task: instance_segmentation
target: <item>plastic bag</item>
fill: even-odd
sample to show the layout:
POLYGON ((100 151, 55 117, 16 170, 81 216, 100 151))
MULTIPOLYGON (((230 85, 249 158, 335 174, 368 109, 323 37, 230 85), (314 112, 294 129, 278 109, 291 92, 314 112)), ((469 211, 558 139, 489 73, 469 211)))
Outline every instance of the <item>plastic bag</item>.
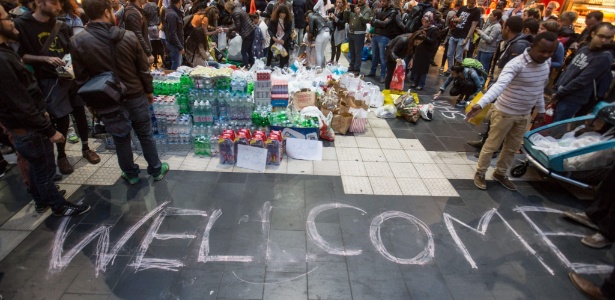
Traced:
POLYGON ((242 61, 241 48, 242 43, 242 39, 241 36, 237 35, 229 42, 228 49, 228 60, 237 61, 242 61))
POLYGON ((271 48, 271 50, 274 56, 278 56, 278 55, 282 57, 287 57, 288 55, 288 53, 286 49, 281 45, 277 43, 275 43, 271 48))
POLYGON ((381 107, 376 110, 376 116, 380 118, 388 118, 392 119, 396 117, 397 110, 394 105, 390 104, 388 104, 381 107))
POLYGON ((333 129, 331 125, 333 117, 333 113, 329 112, 325 118, 321 120, 320 125, 320 138, 327 141, 333 141, 335 137, 335 134, 333 129))
POLYGON ((411 103, 413 104, 404 107, 401 111, 401 116, 407 121, 412 123, 416 123, 419 120, 420 116, 419 110, 418 106, 414 103, 411 103))
POLYGON ((226 32, 219 32, 218 35, 217 43, 217 47, 219 50, 223 50, 227 48, 227 37, 226 32))
POLYGON ((397 63, 390 85, 391 90, 399 90, 399 91, 403 90, 403 87, 405 79, 405 64, 403 60, 399 60, 397 63))
POLYGON ((431 121, 433 118, 434 107, 433 104, 422 104, 424 105, 419 105, 419 111, 422 119, 426 120, 427 121, 431 121))
MULTIPOLYGON (((468 119, 468 123, 470 123, 477 126, 481 124, 487 115, 490 109, 491 105, 491 103, 489 103, 486 107, 481 110, 477 115, 472 118, 468 119)), ((484 94, 480 91, 466 108, 465 111, 466 115, 472 108, 475 105, 479 102, 483 95, 484 94)))
POLYGON ((349 52, 349 43, 342 43, 341 46, 341 52, 345 53, 349 52))

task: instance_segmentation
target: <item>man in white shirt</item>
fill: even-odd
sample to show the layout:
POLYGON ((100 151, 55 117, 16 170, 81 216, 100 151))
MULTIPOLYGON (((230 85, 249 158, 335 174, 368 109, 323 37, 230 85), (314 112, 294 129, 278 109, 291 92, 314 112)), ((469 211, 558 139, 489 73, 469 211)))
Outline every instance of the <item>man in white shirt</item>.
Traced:
POLYGON ((481 150, 474 179, 475 184, 479 189, 486 190, 485 174, 489 166, 493 154, 503 144, 492 178, 500 183, 509 190, 516 191, 516 186, 510 181, 506 175, 514 157, 515 152, 519 149, 525 132, 530 122, 532 109, 536 106, 539 113, 534 122, 538 123, 542 121, 545 110, 543 91, 549 76, 550 66, 550 58, 558 47, 557 37, 554 33, 544 32, 537 35, 531 47, 524 52, 507 63, 498 79, 477 104, 475 104, 467 114, 467 118, 472 118, 477 114, 488 104, 497 99, 491 110, 491 130, 489 136, 481 150))

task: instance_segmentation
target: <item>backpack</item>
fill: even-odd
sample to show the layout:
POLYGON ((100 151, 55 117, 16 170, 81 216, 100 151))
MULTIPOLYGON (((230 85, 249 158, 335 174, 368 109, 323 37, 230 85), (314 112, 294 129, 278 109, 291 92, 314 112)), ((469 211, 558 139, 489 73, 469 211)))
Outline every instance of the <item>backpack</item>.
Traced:
POLYGON ((422 18, 424 14, 428 11, 433 9, 432 7, 426 8, 422 5, 416 5, 409 14, 409 18, 407 20, 404 24, 405 28, 404 29, 406 33, 413 33, 420 29, 422 25, 422 18))
POLYGON ((465 58, 462 62, 462 66, 465 67, 474 69, 478 74, 484 78, 486 78, 488 75, 483 66, 479 61, 473 58, 465 58))
POLYGON ((183 23, 184 21, 183 29, 185 40, 184 42, 186 42, 192 33, 194 29, 194 28, 191 23, 192 19, 193 19, 194 15, 189 15, 185 17, 184 16, 183 23))

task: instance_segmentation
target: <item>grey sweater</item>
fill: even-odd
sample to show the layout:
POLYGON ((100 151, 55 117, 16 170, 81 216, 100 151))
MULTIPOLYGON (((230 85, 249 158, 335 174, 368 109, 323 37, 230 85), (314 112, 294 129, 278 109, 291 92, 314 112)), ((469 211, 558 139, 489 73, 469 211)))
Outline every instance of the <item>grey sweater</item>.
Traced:
POLYGON ((484 52, 491 53, 495 53, 496 49, 500 42, 502 37, 501 32, 502 32, 502 28, 499 22, 491 24, 487 24, 485 29, 483 30, 482 34, 479 35, 481 39, 478 46, 478 50, 484 52))

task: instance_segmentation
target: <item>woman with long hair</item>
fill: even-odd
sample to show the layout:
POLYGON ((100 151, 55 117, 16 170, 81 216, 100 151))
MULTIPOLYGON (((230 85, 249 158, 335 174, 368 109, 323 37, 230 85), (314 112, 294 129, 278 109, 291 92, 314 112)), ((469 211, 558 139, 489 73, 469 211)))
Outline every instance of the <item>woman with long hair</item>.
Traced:
POLYGON ((411 69, 412 71, 412 78, 414 82, 413 88, 420 90, 424 88, 432 57, 438 49, 439 45, 439 30, 434 24, 434 16, 432 12, 428 11, 423 15, 422 22, 423 25, 419 31, 423 31, 425 35, 425 40, 416 47, 415 59, 411 69))
POLYGON ((225 10, 230 13, 234 24, 228 28, 228 31, 237 31, 242 39, 241 51, 243 66, 248 68, 254 64, 254 56, 252 51, 252 47, 255 35, 254 30, 256 30, 256 26, 249 16, 247 12, 246 13, 236 1, 227 1, 224 5, 225 10))
POLYGON ((189 64, 194 67, 199 65, 202 66, 206 65, 207 61, 211 61, 215 60, 213 56, 209 50, 209 45, 205 31, 203 27, 199 26, 199 27, 194 28, 192 32, 188 38, 187 38, 185 47, 186 53, 186 59, 189 64))
POLYGON ((332 25, 333 35, 331 39, 331 47, 332 51, 330 63, 338 63, 341 55, 341 44, 345 42, 346 38, 346 25, 349 20, 349 11, 347 8, 347 0, 337 0, 335 6, 328 11, 328 17, 332 25))
POLYGON ((425 31, 418 31, 411 34, 405 34, 398 36, 389 42, 385 50, 385 58, 387 71, 385 79, 385 89, 390 89, 390 86, 397 63, 402 60, 409 61, 407 68, 411 68, 413 63, 413 58, 415 51, 415 47, 421 43, 426 39, 425 31))
POLYGON ((280 55, 280 67, 287 66, 289 61, 290 48, 292 28, 291 14, 287 6, 281 4, 273 13, 268 25, 268 30, 271 40, 267 57, 267 66, 270 66, 273 55, 272 47, 276 44, 283 46, 286 50, 288 54, 285 56, 280 55))
POLYGON ((494 54, 502 38, 502 27, 501 23, 502 17, 502 11, 496 9, 491 12, 484 27, 484 30, 479 29, 475 30, 480 37, 480 41, 478 45, 478 53, 475 58, 482 64, 484 69, 488 71, 490 69, 494 54))
POLYGON ((72 28, 75 27, 83 27, 84 25, 80 17, 79 6, 75 0, 61 0, 62 8, 62 14, 60 15, 64 22, 72 28))

